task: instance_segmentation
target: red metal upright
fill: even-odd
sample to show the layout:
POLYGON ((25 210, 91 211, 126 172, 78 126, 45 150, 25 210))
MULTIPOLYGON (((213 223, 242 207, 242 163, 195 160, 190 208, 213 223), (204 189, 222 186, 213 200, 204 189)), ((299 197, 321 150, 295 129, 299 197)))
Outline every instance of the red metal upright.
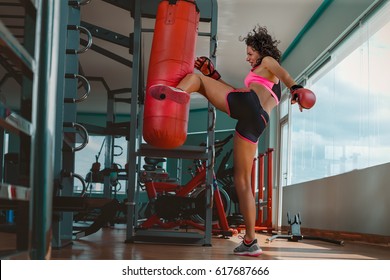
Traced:
POLYGON ((268 169, 267 178, 267 218, 265 224, 267 228, 267 230, 272 232, 272 207, 273 199, 272 201, 273 183, 273 153, 274 149, 272 148, 268 148, 267 151, 267 171, 268 169))
POLYGON ((254 158, 252 167, 251 178, 251 187, 253 195, 255 195, 256 187, 255 181, 256 175, 255 170, 256 172, 256 162, 257 158, 254 158))
POLYGON ((264 216, 263 208, 261 204, 264 200, 264 155, 266 154, 261 153, 258 157, 258 188, 257 207, 257 216, 256 225, 262 225, 264 216))
MULTIPOLYGON (((272 234, 272 201, 273 179, 273 156, 272 154, 274 150, 273 148, 268 148, 265 153, 260 153, 257 158, 254 159, 253 164, 251 177, 252 181, 251 185, 254 196, 256 200, 256 204, 257 216, 255 226, 255 231, 266 231, 272 234), (267 184, 266 188, 267 198, 268 199, 264 200, 265 192, 265 188, 264 184, 265 178, 265 156, 267 156, 267 184), (256 164, 257 159, 258 176, 257 187, 257 196, 256 193, 255 178, 256 164), (268 208, 267 209, 266 217, 264 220, 264 207, 268 208)), ((237 230, 245 229, 245 225, 240 225, 237 230)))
POLYGON ((256 230, 259 231, 265 230, 272 233, 272 199, 273 177, 273 160, 272 156, 273 148, 268 148, 265 153, 260 153, 258 156, 258 184, 257 205, 257 209, 256 230), (265 201, 264 197, 264 192, 265 188, 264 184, 265 178, 264 179, 265 169, 265 156, 267 156, 267 182, 266 191, 267 197, 265 201), (267 207, 266 218, 265 217, 263 207, 267 207))

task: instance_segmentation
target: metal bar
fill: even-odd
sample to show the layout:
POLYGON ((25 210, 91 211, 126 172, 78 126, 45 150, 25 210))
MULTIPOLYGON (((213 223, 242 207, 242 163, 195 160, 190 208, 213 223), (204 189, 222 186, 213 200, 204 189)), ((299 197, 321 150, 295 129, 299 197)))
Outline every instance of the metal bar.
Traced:
POLYGON ((272 219, 273 211, 272 213, 273 196, 272 192, 273 188, 273 153, 274 149, 272 148, 268 148, 266 153, 267 155, 267 212, 266 225, 270 231, 272 228, 272 223, 273 217, 272 219))
POLYGON ((88 29, 92 36, 124 47, 129 48, 131 41, 130 43, 130 38, 121 34, 112 31, 90 23, 83 21, 81 21, 81 25, 87 29, 88 29))
MULTIPOLYGON (((17 249, 30 250, 31 246, 31 233, 35 226, 32 222, 31 207, 33 205, 26 203, 21 203, 18 208, 18 212, 25 217, 20 220, 17 220, 17 249)), ((27 121, 32 122, 32 102, 34 92, 36 92, 36 82, 32 82, 36 77, 36 69, 30 73, 34 73, 34 77, 30 77, 25 75, 22 76, 22 83, 19 114, 27 121)), ((26 183, 31 181, 33 174, 30 167, 32 161, 31 158, 31 152, 32 146, 31 137, 22 133, 19 136, 20 140, 19 147, 19 174, 21 182, 27 182, 26 183)), ((36 18, 30 17, 32 16, 28 14, 23 15, 25 28, 24 31, 25 36, 23 45, 25 49, 34 60, 34 64, 36 65, 36 60, 35 51, 36 41, 37 25, 36 18)), ((32 193, 34 186, 29 183, 32 193)))
POLYGON ((0 82, 0 88, 6 80, 11 77, 15 79, 16 82, 20 85, 22 85, 22 77, 21 72, 20 72, 16 69, 14 69, 14 66, 10 64, 6 58, 4 58, 0 53, 0 65, 2 65, 5 69, 7 72, 4 76, 0 82))
POLYGON ((87 35, 88 39, 86 42, 87 42, 83 48, 81 49, 68 49, 66 50, 66 54, 79 54, 84 53, 91 47, 92 43, 92 35, 89 30, 85 27, 78 25, 68 25, 68 30, 74 30, 78 31, 87 35))
POLYGON ((107 92, 111 90, 110 89, 105 79, 104 78, 104 77, 88 76, 86 76, 84 77, 90 81, 94 81, 101 82, 106 90, 107 92))
POLYGON ((175 158, 188 159, 199 159, 204 160, 208 159, 208 154, 205 146, 191 146, 187 145, 178 147, 173 149, 163 149, 159 148, 146 144, 141 144, 140 149, 137 156, 154 156, 157 154, 161 157, 175 158))
MULTIPOLYGON (((113 163, 114 161, 113 157, 114 153, 115 137, 112 133, 105 136, 105 146, 104 163, 104 167, 108 169, 112 168, 113 163)), ((114 97, 108 90, 107 95, 107 101, 106 106, 107 110, 106 117, 106 128, 111 127, 111 124, 115 123, 115 106, 114 97)), ((103 197, 110 198, 112 190, 111 187, 111 182, 110 175, 104 175, 104 182, 103 197)))
POLYGON ((9 54, 9 58, 12 59, 15 64, 20 66, 23 72, 25 72, 28 76, 32 77, 32 74, 35 69, 35 64, 34 60, 24 47, 23 47, 9 31, 5 26, 1 20, 0 22, 0 49, 9 54))
MULTIPOLYGON (((124 58, 105 49, 96 45, 97 44, 92 44, 90 48, 90 49, 95 51, 107 57, 124 65, 129 67, 133 67, 133 63, 131 61, 124 58)), ((86 40, 82 39, 80 39, 80 43, 84 45, 86 45, 88 42, 86 40)))
MULTIPOLYGON (((56 129, 55 134, 54 155, 54 166, 53 171, 55 196, 62 195, 64 187, 67 188, 69 183, 74 178, 64 178, 62 170, 63 168, 69 170, 68 166, 64 167, 65 161, 62 149, 64 144, 64 134, 62 129, 56 129)), ((63 128, 64 118, 69 117, 69 110, 65 110, 64 98, 65 94, 66 83, 74 82, 73 80, 67 81, 65 78, 67 60, 68 56, 73 58, 73 55, 60 55, 58 59, 58 72, 56 104, 56 113, 55 117, 56 121, 56 128, 63 128)), ((60 23, 59 34, 60 41, 59 46, 59 53, 65 54, 67 46, 68 32, 67 28, 69 7, 67 1, 59 1, 61 4, 61 14, 59 19, 60 23)), ((54 219, 52 227, 53 228, 52 241, 52 247, 57 248, 64 245, 61 233, 66 230, 66 226, 69 226, 63 221, 72 220, 71 213, 61 213, 61 217, 60 222, 58 219, 54 219)), ((71 229, 69 229, 69 235, 71 239, 71 229)), ((55 216, 60 214, 54 213, 55 216)))
POLYGON ((130 11, 131 4, 132 5, 134 5, 134 1, 122 0, 103 0, 103 1, 115 6, 121 8, 125 10, 130 11))
MULTIPOLYGON (((77 133, 64 133, 64 139, 68 146, 63 146, 62 153, 62 170, 64 170, 75 173, 75 163, 75 151, 77 140, 77 133)), ((67 212, 65 213, 61 213, 61 219, 58 226, 59 235, 57 238, 57 244, 52 245, 61 248, 70 243, 73 237, 73 212, 67 212)), ((81 68, 79 68, 80 62, 80 54, 66 54, 65 69, 65 73, 69 73, 80 74, 81 68)), ((63 19, 66 23, 67 26, 80 26, 81 10, 79 7, 69 6, 67 8, 68 12, 67 17, 63 19)), ((63 103, 63 123, 75 123, 77 114, 77 103, 63 103)), ((65 84, 64 99, 77 99, 78 93, 78 83, 77 79, 65 79, 65 84)), ((74 195, 74 177, 61 177, 61 184, 62 187, 59 194, 61 197, 74 195)), ((66 49, 79 49, 80 45, 80 32, 67 32, 66 43, 66 49)), ((67 1, 59 1, 63 2, 70 3, 67 1)))
MULTIPOLYGON (((2 168, 0 168, 0 183, 3 183, 5 180, 5 159, 6 146, 5 143, 5 129, 2 127, 0 127, 0 161, 2 164, 2 168)), ((0 85, 1 87, 1 82, 0 85)))
POLYGON ((256 176, 256 164, 257 158, 255 157, 253 161, 251 175, 251 187, 252 193, 255 197, 256 188, 256 184, 255 180, 256 176))
POLYGON ((85 87, 86 91, 80 98, 64 98, 64 101, 67 103, 78 103, 86 100, 88 97, 90 93, 91 89, 90 83, 89 83, 88 79, 83 76, 79 74, 65 74, 65 78, 70 79, 76 79, 81 80, 84 87, 85 87))
POLYGON ((19 133, 17 132, 22 132, 29 136, 33 135, 33 128, 31 123, 20 116, 14 112, 11 111, 8 107, 4 106, 4 104, 0 102, 0 125, 9 131, 19 133))
POLYGON ((24 26, 22 25, 7 25, 5 26, 9 29, 24 29, 24 26))
POLYGON ((32 202, 30 206, 32 228, 31 259, 45 259, 50 258, 51 246, 51 233, 53 185, 53 172, 54 161, 53 157, 54 151, 55 119, 54 117, 56 112, 57 75, 59 51, 59 33, 60 1, 52 0, 41 0, 39 4, 37 19, 36 54, 38 69, 34 79, 36 84, 33 90, 33 123, 35 124, 36 130, 32 138, 31 158, 34 159, 31 163, 31 176, 30 181, 33 188, 32 202))
POLYGON ((256 226, 261 226, 263 225, 264 215, 263 207, 259 204, 264 201, 264 155, 265 154, 261 153, 258 156, 258 165, 257 163, 258 169, 258 190, 257 205, 257 209, 258 213, 257 215, 256 226))
POLYGON ((37 3, 35 1, 27 0, 19 0, 24 7, 26 13, 30 15, 32 18, 36 18, 37 10, 37 3))
POLYGON ((76 147, 72 147, 72 151, 75 152, 79 151, 85 148, 89 142, 89 135, 87 129, 82 125, 78 123, 72 122, 68 123, 64 123, 64 127, 71 127, 77 130, 83 142, 80 145, 76 147))
MULTIPOLYGON (((207 141, 208 149, 208 167, 206 179, 206 203, 209 207, 206 208, 205 225, 205 234, 204 245, 211 245, 212 229, 212 207, 214 198, 213 191, 214 172, 215 152, 214 146, 215 138, 215 128, 216 114, 215 107, 208 101, 208 137, 207 141)), ((216 0, 211 0, 211 18, 210 33, 212 34, 210 40, 210 50, 211 58, 215 64, 215 52, 216 42, 215 40, 217 32, 218 6, 216 0)))
POLYGON ((109 93, 113 95, 120 94, 131 93, 132 89, 130 88, 123 88, 119 89, 111 90, 109 93))
MULTIPOLYGON (((137 125, 138 113, 138 102, 131 102, 131 116, 130 131, 128 147, 128 182, 127 195, 128 199, 127 212, 127 229, 126 240, 133 241, 135 233, 134 230, 136 225, 137 219, 135 216, 136 209, 135 198, 137 183, 137 152, 139 144, 138 143, 138 129, 137 125)), ((142 93, 140 86, 139 77, 141 66, 141 24, 141 0, 134 0, 134 33, 133 48, 134 52, 133 59, 132 87, 131 100, 138 100, 138 95, 142 93)))
MULTIPOLYGON (((150 0, 141 2, 141 8, 140 12, 142 17, 149 18, 155 18, 158 4, 162 0, 150 0)), ((199 8, 201 17, 200 18, 200 22, 208 22, 212 21, 213 17, 213 12, 214 6, 210 5, 210 1, 206 1, 202 0, 203 1, 197 1, 197 7, 199 8)), ((106 2, 113 5, 123 9, 131 12, 131 16, 134 17, 135 12, 131 9, 134 5, 135 0, 103 0, 106 2)), ((211 1, 214 2, 214 0, 211 1)))
POLYGON ((200 32, 199 31, 198 36, 208 37, 211 37, 213 35, 209 32, 200 32))
POLYGON ((23 15, 12 15, 4 14, 0 14, 0 18, 15 19, 23 19, 26 17, 23 15))
POLYGON ((21 7, 21 4, 20 3, 12 2, 2 2, 4 3, 0 3, 0 6, 8 6, 8 7, 12 6, 17 7, 21 7))

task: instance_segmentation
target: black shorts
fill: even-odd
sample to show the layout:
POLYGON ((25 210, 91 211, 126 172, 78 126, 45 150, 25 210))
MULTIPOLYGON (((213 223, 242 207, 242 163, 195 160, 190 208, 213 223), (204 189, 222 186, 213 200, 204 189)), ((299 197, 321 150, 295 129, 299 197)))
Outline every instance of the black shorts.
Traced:
POLYGON ((269 121, 269 116, 267 112, 263 108, 260 103, 259 99, 257 95, 254 91, 232 91, 227 94, 227 102, 229 114, 232 118, 237 119, 237 122, 235 130, 240 136, 251 142, 256 144, 260 136, 265 129, 269 121))

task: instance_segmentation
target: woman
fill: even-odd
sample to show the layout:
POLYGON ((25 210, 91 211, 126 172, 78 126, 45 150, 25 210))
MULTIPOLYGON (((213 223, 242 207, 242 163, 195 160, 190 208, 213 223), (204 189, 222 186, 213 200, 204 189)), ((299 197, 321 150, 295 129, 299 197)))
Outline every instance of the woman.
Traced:
MULTIPOLYGON (((272 91, 272 87, 281 80, 287 87, 293 90, 303 87, 296 84, 287 71, 280 66, 279 61, 281 54, 277 47, 278 41, 272 39, 265 27, 257 26, 242 39, 247 44, 247 55, 246 60, 251 65, 252 69, 244 80, 245 88, 237 89, 222 80, 209 59, 205 57, 196 58, 195 66, 203 75, 195 73, 189 74, 174 88, 163 85, 155 85, 150 88, 150 92, 154 97, 166 92, 188 94, 194 92, 199 92, 209 100, 217 109, 228 114, 237 121, 233 147, 234 169, 234 182, 239 201, 240 211, 243 216, 246 230, 242 243, 234 249, 234 253, 239 255, 256 256, 260 255, 262 251, 256 240, 255 231, 256 209, 255 201, 251 188, 251 175, 253 162, 257 149, 257 143, 260 136, 265 129, 269 121, 269 116, 271 112, 280 101, 281 96, 272 91)), ((294 94, 294 102, 297 101, 294 94)))

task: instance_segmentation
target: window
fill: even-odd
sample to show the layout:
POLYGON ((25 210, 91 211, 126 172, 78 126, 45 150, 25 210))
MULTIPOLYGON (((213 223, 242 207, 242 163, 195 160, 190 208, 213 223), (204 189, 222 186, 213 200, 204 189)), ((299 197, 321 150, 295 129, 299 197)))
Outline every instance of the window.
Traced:
POLYGON ((388 123, 390 119, 390 87, 388 71, 390 60, 390 5, 387 4, 369 20, 362 24, 332 52, 330 61, 306 80, 306 86, 315 92, 317 97, 317 103, 313 109, 301 113, 296 106, 292 108, 289 119, 291 130, 290 166, 287 180, 292 184, 318 179, 372 166, 390 162, 390 131, 388 123))
MULTIPOLYGON (((96 162, 96 161, 100 163, 100 172, 105 168, 105 157, 107 146, 107 138, 104 136, 90 136, 88 145, 83 149, 75 153, 75 173, 77 173, 87 180, 88 174, 91 170, 92 164, 96 162)), ((127 142, 124 137, 116 138, 107 137, 113 139, 114 143, 113 156, 113 163, 123 170, 127 161, 127 142)), ((103 194, 104 190, 104 180, 99 182, 94 182, 88 185, 88 193, 103 194)), ((115 184, 110 186, 110 191, 118 194, 122 194, 126 193, 125 184, 124 180, 119 180, 115 182, 115 184)), ((78 193, 82 191, 82 186, 77 179, 75 182, 74 192, 78 193)))

